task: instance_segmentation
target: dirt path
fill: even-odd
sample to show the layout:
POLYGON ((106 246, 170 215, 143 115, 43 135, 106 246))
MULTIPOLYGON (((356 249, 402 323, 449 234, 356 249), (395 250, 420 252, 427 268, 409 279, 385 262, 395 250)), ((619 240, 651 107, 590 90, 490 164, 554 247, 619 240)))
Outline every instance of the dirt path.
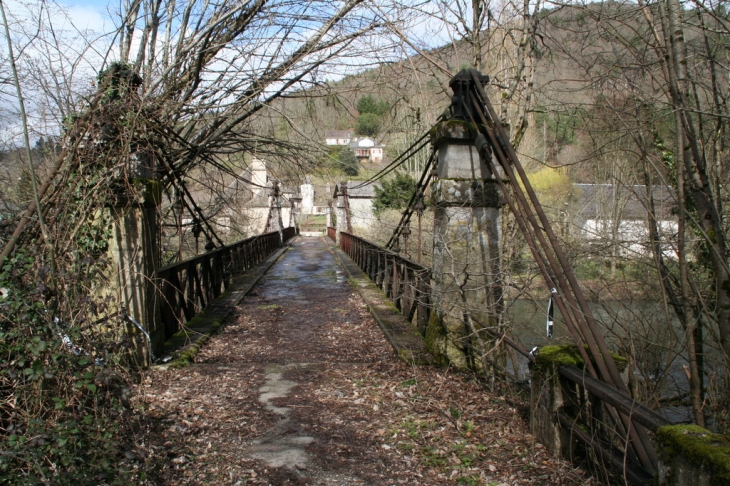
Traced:
POLYGON ((198 356, 195 364, 184 369, 152 372, 140 387, 140 406, 145 408, 149 419, 145 442, 137 445, 136 455, 147 458, 140 464, 154 484, 307 484, 318 485, 465 484, 469 485, 536 484, 596 484, 568 464, 551 458, 529 435, 523 417, 507 397, 490 395, 472 377, 442 369, 412 367, 399 362, 321 238, 299 238, 240 306, 237 317, 212 338, 198 356))

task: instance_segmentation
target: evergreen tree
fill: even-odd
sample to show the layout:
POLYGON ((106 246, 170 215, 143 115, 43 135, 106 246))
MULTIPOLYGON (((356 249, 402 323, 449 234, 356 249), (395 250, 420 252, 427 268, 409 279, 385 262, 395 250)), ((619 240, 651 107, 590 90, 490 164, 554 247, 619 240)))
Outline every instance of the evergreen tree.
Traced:
POLYGON ((343 171, 346 175, 353 176, 357 176, 359 173, 359 162, 356 156, 353 152, 349 147, 342 147, 337 155, 337 165, 339 169, 343 171))
POLYGON ((359 116, 356 130, 358 134, 368 136, 373 136, 377 134, 379 130, 381 122, 380 117, 373 113, 365 113, 359 116))
POLYGON ((358 134, 368 136, 373 136, 377 134, 381 125, 381 119, 390 110, 390 104, 386 101, 378 101, 370 95, 366 95, 359 99, 356 107, 360 115, 358 119, 356 130, 358 134))
POLYGON ((375 197, 373 201, 373 205, 375 214, 379 214, 386 209, 394 209, 399 210, 404 209, 410 200, 416 189, 416 181, 410 175, 403 173, 396 173, 395 178, 382 182, 382 188, 375 187, 375 197))

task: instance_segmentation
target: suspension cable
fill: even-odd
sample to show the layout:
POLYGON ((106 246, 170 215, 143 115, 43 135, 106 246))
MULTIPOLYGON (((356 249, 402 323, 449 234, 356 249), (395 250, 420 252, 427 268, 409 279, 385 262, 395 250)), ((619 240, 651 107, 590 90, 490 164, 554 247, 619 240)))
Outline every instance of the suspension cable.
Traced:
POLYGON ((432 149, 429 159, 424 168, 424 169, 406 208, 403 213, 400 221, 391 237, 386 245, 386 249, 391 249, 400 236, 402 231, 409 224, 417 199, 424 196, 424 190, 429 184, 433 174, 431 168, 436 157, 436 152, 432 149))
MULTIPOLYGON (((507 197, 507 201, 527 240, 536 237, 545 254, 539 252, 533 241, 530 247, 549 286, 553 278, 545 267, 543 258, 547 258, 560 291, 556 300, 567 321, 574 319, 575 328, 580 331, 594 360, 587 359, 586 350, 579 345, 579 349, 590 371, 595 372, 589 364, 591 360, 597 366, 604 381, 611 384, 620 391, 628 393, 609 350, 583 295, 571 267, 518 158, 482 86, 476 70, 471 70, 473 90, 466 92, 482 123, 474 125, 480 130, 475 143, 483 150, 489 140, 496 160, 502 168, 517 200, 517 206, 507 197), (569 306, 561 305, 564 298, 569 306)), ((648 470, 653 471, 657 458, 644 429, 634 427, 623 414, 618 414, 625 428, 631 437, 631 445, 639 460, 648 470)), ((490 167, 501 188, 505 185, 494 169, 490 167)), ((492 166, 492 158, 486 153, 485 160, 492 166)), ((471 110, 464 110, 473 118, 471 110)))
POLYGON ((394 170, 414 156, 430 143, 430 140, 423 142, 426 138, 430 136, 431 129, 430 129, 384 168, 367 180, 350 188, 351 189, 357 189, 377 181, 385 176, 394 170))

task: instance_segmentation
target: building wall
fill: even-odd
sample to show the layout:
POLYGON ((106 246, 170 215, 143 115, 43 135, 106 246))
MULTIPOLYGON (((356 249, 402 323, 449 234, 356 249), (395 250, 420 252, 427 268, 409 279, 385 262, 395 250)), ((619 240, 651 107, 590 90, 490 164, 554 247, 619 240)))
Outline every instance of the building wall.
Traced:
POLYGON ((351 218, 351 223, 353 227, 369 227, 375 223, 375 217, 373 212, 372 199, 368 198, 356 198, 350 197, 348 201, 349 203, 351 218))
POLYGON ((375 147, 370 150, 370 160, 377 163, 381 162, 383 157, 383 150, 384 149, 375 147))
MULTIPOLYGON (((616 239, 621 249, 620 253, 624 256, 648 255, 651 251, 647 221, 635 220, 621 220, 618 225, 616 239)), ((589 242, 605 241, 610 240, 613 226, 613 220, 607 219, 588 219, 582 224, 580 236, 589 242)), ((677 259, 677 255, 671 243, 675 241, 678 233, 678 222, 669 220, 658 221, 659 231, 662 241, 662 251, 665 257, 677 259)))
POLYGON ((351 141, 349 138, 327 138, 326 141, 326 145, 333 146, 338 146, 349 145, 351 141))

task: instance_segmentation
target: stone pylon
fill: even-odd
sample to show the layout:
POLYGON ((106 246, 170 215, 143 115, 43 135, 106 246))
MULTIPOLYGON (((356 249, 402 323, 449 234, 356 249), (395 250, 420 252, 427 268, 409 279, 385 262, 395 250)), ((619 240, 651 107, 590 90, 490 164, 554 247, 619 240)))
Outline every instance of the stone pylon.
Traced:
POLYGON ((434 311, 426 331, 426 343, 429 350, 441 363, 461 368, 484 369, 491 351, 493 340, 474 319, 495 330, 501 325, 502 301, 500 240, 501 230, 502 196, 496 180, 475 146, 477 131, 473 123, 476 116, 465 116, 463 102, 459 91, 472 80, 468 73, 461 72, 449 83, 456 95, 449 116, 432 130, 431 141, 438 154, 435 179, 431 187, 431 196, 435 209, 434 221, 433 290, 434 311))
POLYGON ((116 204, 109 209, 113 223, 113 229, 108 248, 114 274, 111 284, 117 301, 145 332, 141 330, 133 322, 126 320, 127 333, 132 338, 135 358, 139 366, 148 366, 152 359, 151 353, 161 354, 164 343, 164 330, 161 325, 159 294, 157 290, 156 273, 159 266, 159 227, 157 219, 158 207, 161 200, 161 183, 153 178, 154 173, 148 162, 148 158, 141 154, 134 154, 121 183, 116 204))
POLYGON ((281 206, 281 190, 278 181, 274 181, 272 191, 270 195, 270 208, 265 232, 279 232, 280 245, 283 245, 283 226, 281 206))
POLYGON ((334 196, 336 199, 336 242, 338 246, 340 243, 340 236, 341 232, 353 232, 350 223, 349 210, 347 198, 347 182, 341 182, 336 185, 334 196))

